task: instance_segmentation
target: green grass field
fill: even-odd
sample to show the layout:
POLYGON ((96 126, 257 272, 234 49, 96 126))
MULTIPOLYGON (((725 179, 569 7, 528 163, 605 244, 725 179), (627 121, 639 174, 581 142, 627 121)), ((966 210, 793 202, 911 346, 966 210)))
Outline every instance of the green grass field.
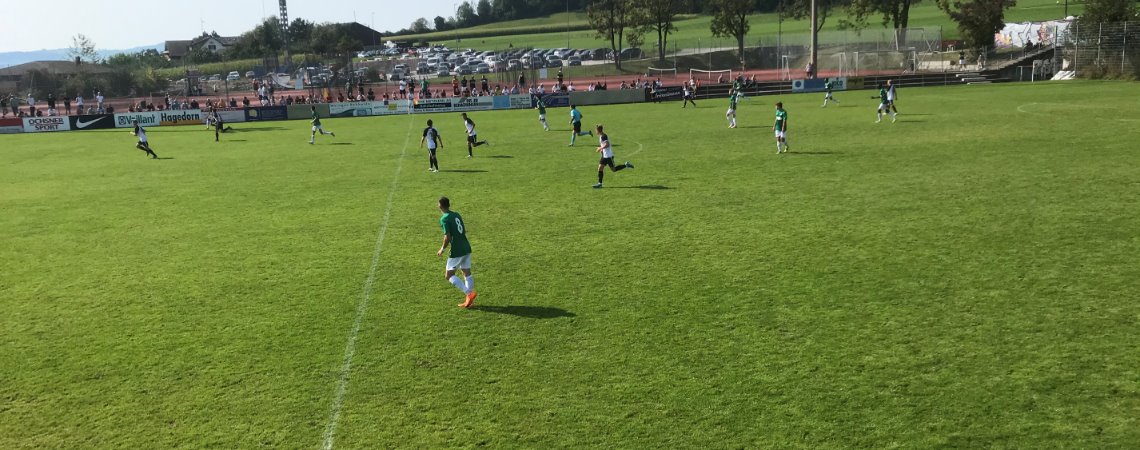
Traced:
POLYGON ((739 108, 741 128, 726 130, 724 98, 682 110, 678 103, 583 108, 586 123, 605 122, 619 160, 632 160, 637 169, 606 175, 606 188, 595 191, 595 140, 585 136, 569 149, 565 109, 550 110, 554 131, 543 133, 533 111, 472 113, 488 146, 465 160, 458 114, 325 120, 337 136, 309 145, 305 121, 242 124, 219 145, 200 127, 152 128, 149 137, 161 160, 147 160, 126 131, 2 136, 0 166, 0 448, 320 448, 331 435, 334 448, 886 448, 1131 449, 1140 441, 1140 354, 1137 350, 1140 235, 1140 115, 1133 82, 1067 82, 902 89, 899 122, 875 124, 871 91, 837 92, 841 104, 821 110, 821 93, 749 98, 739 108), (436 199, 447 194, 464 217, 474 251, 478 309, 457 309, 462 294, 443 280, 436 199), (425 118, 434 118, 445 139, 440 173, 430 173, 418 140, 425 118), (769 125, 774 101, 788 105, 792 154, 776 155, 769 125))

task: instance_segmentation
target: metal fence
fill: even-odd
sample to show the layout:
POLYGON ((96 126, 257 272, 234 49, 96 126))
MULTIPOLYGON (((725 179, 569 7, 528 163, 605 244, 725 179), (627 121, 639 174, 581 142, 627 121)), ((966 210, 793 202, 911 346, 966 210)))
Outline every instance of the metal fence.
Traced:
MULTIPOLYGON (((817 36, 818 51, 815 70, 819 75, 836 76, 853 76, 882 73, 908 73, 921 70, 926 61, 939 57, 943 48, 941 27, 894 29, 870 29, 820 32, 817 36)), ((810 57, 811 35, 807 31, 755 37, 745 40, 745 59, 717 58, 716 54, 735 54, 737 46, 736 40, 714 37, 670 41, 667 58, 681 69, 722 70, 777 71, 781 79, 801 78, 804 74, 810 57)), ((654 59, 657 54, 655 43, 650 43, 644 51, 654 59)))
POLYGON ((1140 76, 1140 22, 1094 23, 1083 23, 1079 21, 1074 21, 1061 37, 1060 43, 1062 50, 1059 55, 1062 70, 1074 71, 1077 75, 1095 78, 1107 76, 1140 76))

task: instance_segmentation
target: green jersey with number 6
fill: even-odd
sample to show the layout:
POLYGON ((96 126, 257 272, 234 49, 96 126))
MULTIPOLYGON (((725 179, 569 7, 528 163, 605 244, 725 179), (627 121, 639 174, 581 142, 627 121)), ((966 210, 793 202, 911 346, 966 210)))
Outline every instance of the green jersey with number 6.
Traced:
POLYGON ((456 258, 471 254, 471 248, 465 234, 465 227, 460 214, 454 211, 449 211, 441 216, 440 223, 444 233, 451 237, 450 246, 450 258, 456 258))

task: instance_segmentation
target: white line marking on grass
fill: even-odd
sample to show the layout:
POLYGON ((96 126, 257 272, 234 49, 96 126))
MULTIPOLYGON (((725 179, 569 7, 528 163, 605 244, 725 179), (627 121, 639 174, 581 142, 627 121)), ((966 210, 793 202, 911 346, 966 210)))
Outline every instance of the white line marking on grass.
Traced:
POLYGON ((370 270, 363 286, 362 298, 358 304, 354 321, 348 337, 336 392, 332 405, 329 418, 323 438, 322 449, 329 450, 333 447, 333 441, 347 388, 351 366, 355 351, 355 345, 364 315, 367 309, 375 278, 383 243, 389 223, 390 215, 397 184, 410 139, 415 116, 412 116, 403 148, 390 187, 384 214, 378 233, 373 252, 370 270))
POLYGON ((1024 113, 1028 113, 1031 111, 1027 111, 1022 108, 1029 106, 1037 105, 1039 103, 1028 103, 1026 104, 1020 105, 1016 108, 1018 112, 1024 113))

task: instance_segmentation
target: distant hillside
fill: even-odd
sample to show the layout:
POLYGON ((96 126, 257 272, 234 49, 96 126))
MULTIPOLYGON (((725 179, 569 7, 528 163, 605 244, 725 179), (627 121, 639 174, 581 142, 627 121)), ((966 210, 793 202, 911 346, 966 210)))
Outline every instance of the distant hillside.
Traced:
MULTIPOLYGON (((68 55, 69 49, 63 48, 61 49, 49 49, 33 51, 13 52, 8 52, 0 53, 0 67, 8 67, 34 61, 68 60, 71 59, 68 55)), ((163 44, 155 44, 157 45, 144 46, 127 49, 111 50, 99 50, 100 56, 105 57, 120 53, 132 53, 142 51, 148 49, 155 49, 161 52, 164 49, 163 44)))

